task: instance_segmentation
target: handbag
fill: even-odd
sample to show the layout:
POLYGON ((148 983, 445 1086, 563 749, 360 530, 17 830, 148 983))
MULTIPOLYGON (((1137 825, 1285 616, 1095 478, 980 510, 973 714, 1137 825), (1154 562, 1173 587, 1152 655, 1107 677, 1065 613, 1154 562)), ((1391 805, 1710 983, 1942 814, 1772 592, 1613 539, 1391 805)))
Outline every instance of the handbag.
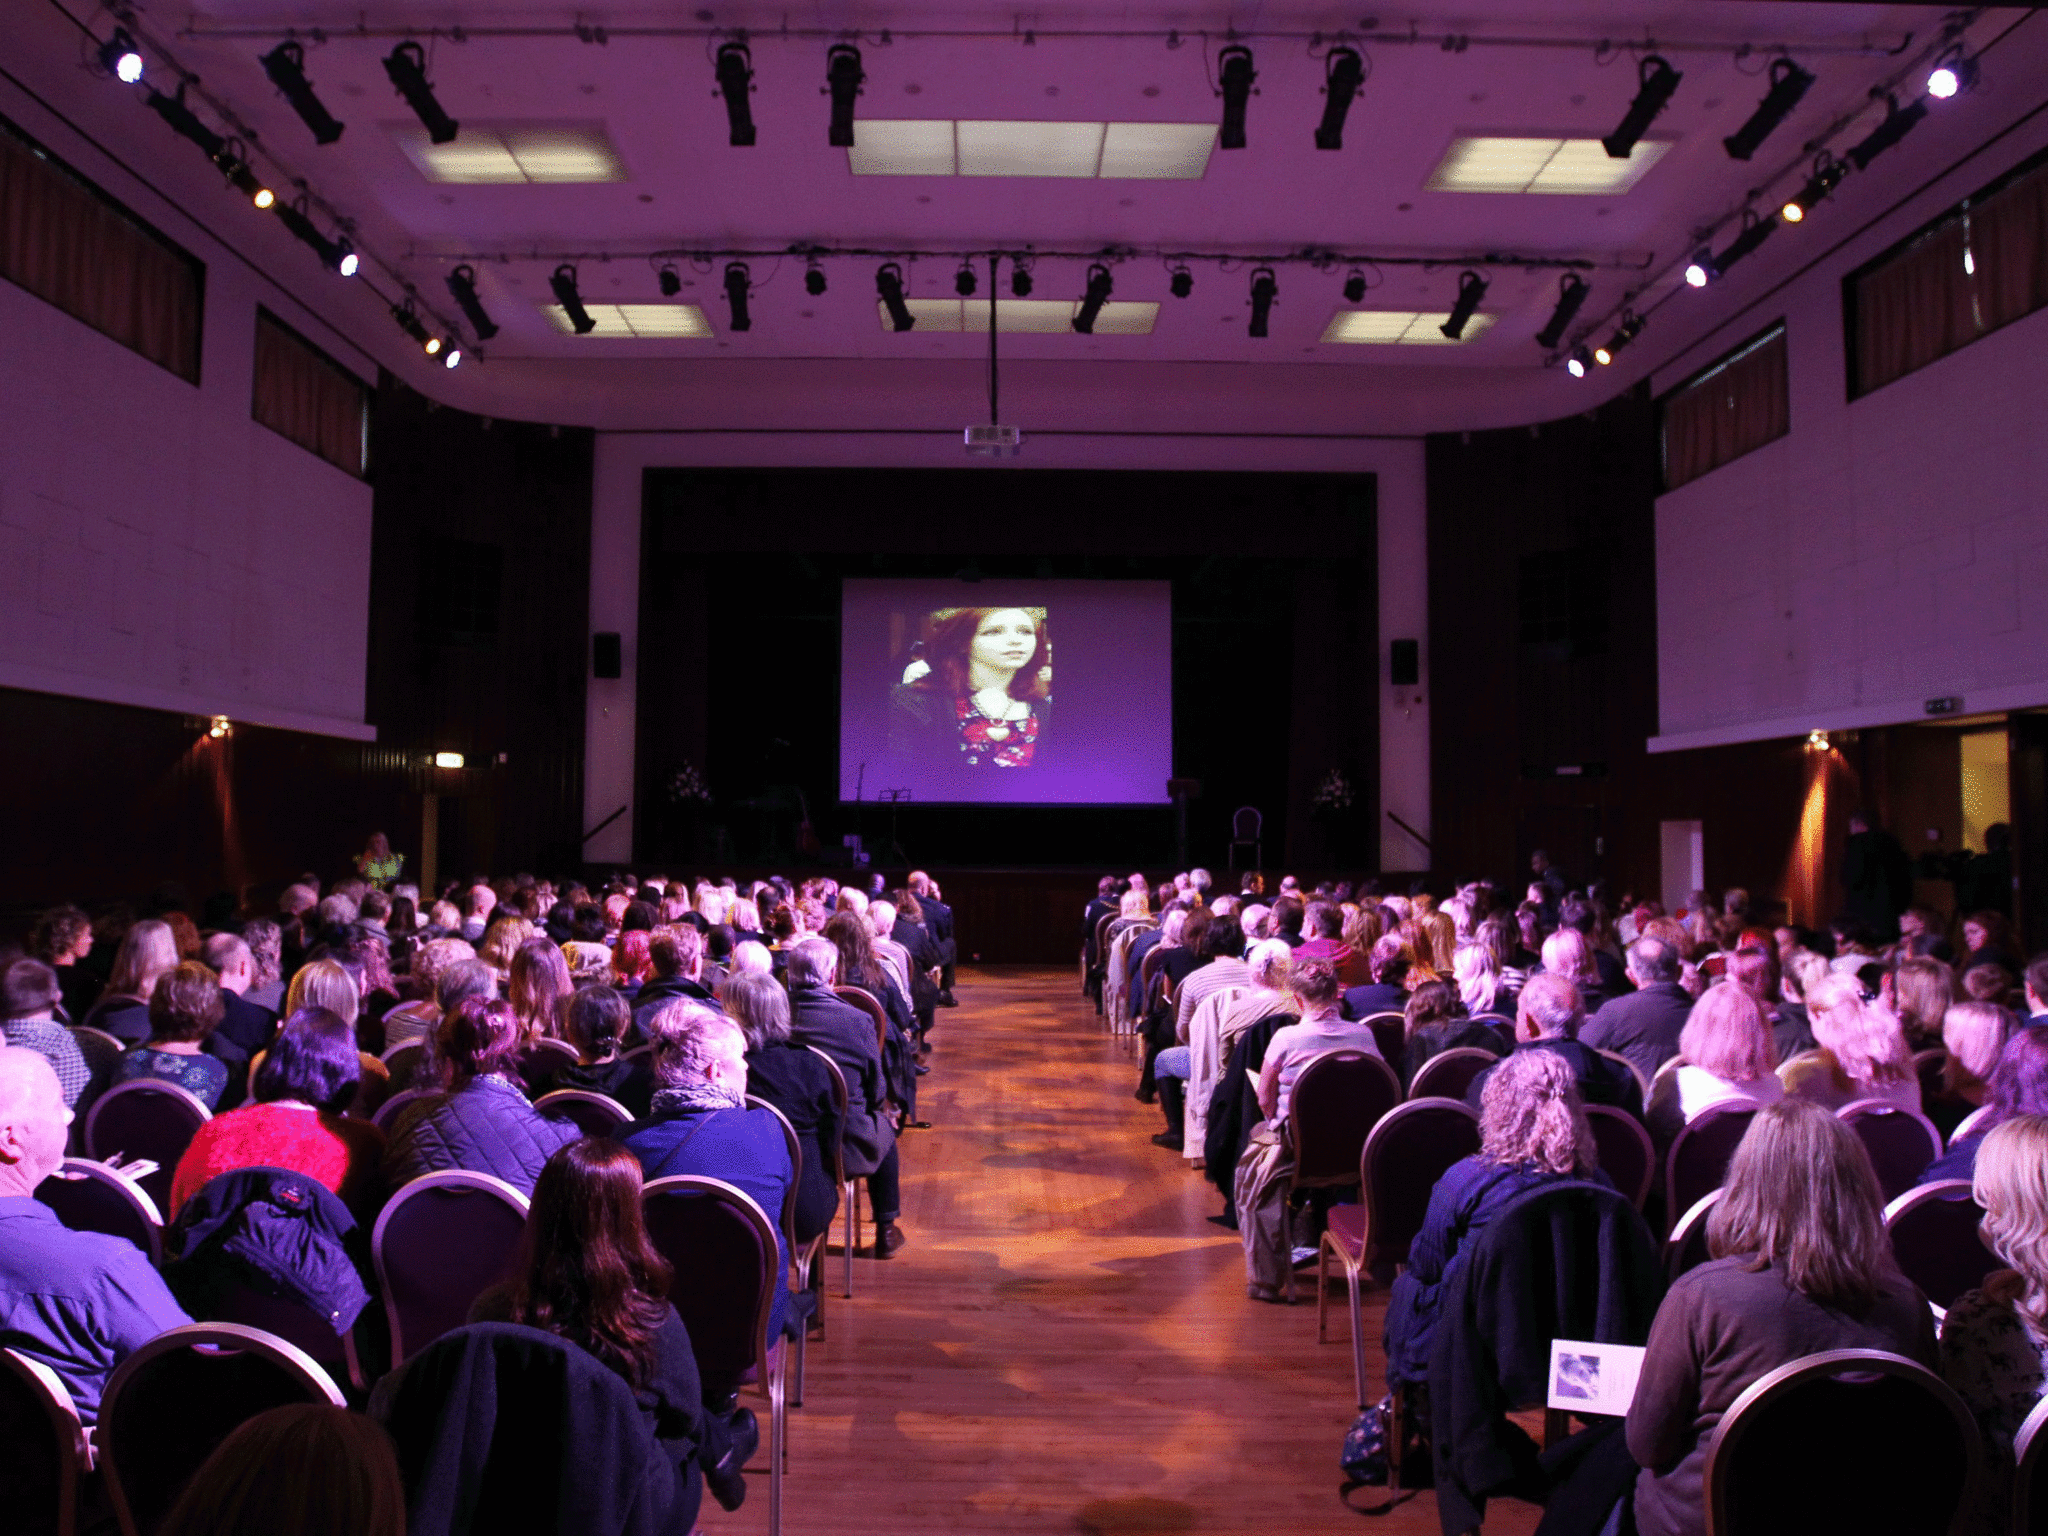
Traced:
POLYGON ((1427 1414, 1421 1403, 1423 1390, 1417 1383, 1399 1399, 1390 1394, 1361 1413, 1346 1434, 1340 1450, 1340 1466, 1347 1480, 1338 1493, 1348 1506, 1360 1513, 1381 1514, 1410 1498, 1413 1491, 1432 1485, 1431 1452, 1426 1433, 1420 1428, 1427 1414), (1360 1487, 1388 1487, 1395 1484, 1395 1496, 1383 1505, 1368 1509, 1350 1504, 1350 1494, 1360 1487), (1396 1443, 1400 1448, 1398 1481, 1394 1472, 1396 1443))

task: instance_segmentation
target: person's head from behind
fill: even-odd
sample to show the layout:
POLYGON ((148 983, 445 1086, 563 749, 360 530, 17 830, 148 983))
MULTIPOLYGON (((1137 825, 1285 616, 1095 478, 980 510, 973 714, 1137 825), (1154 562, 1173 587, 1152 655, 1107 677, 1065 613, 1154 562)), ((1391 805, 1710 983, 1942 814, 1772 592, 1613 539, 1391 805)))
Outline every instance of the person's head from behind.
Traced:
POLYGON ((273 1040, 255 1074, 251 1095, 258 1103, 299 1102, 336 1114, 345 1109, 360 1083, 361 1063, 351 1025, 329 1009, 309 1007, 291 1011, 273 1040))
POLYGON ((1503 1166, 1531 1165, 1555 1175, 1589 1171, 1597 1164, 1597 1150, 1570 1064, 1552 1050, 1513 1053, 1488 1072, 1481 1094, 1480 1130, 1482 1158, 1503 1166))
POLYGON ((1541 952, 1544 973, 1558 975, 1581 986, 1597 983, 1598 971, 1591 946, 1582 933, 1575 929, 1561 927, 1543 941, 1541 952))
POLYGON ((1306 909, 1298 896, 1282 896, 1273 905, 1271 911, 1272 928, 1276 936, 1287 937, 1301 935, 1306 909))
POLYGON ((1341 1001, 1342 987, 1335 968, 1326 960, 1313 959, 1297 962, 1291 969, 1289 980, 1290 990, 1301 1005, 1304 1018, 1325 1016, 1336 1013, 1341 1001))
POLYGON ((1948 966, 1930 958, 1909 957, 1900 961, 1894 974, 1892 992, 1895 1010, 1903 1026, 1913 1035, 1934 1036, 1941 1032, 1945 1015, 1953 999, 1954 972, 1948 966))
POLYGON ((352 1028, 356 1022, 361 1003, 359 984, 346 966, 333 959, 320 959, 305 965, 294 975, 286 996, 286 1012, 292 1013, 311 1008, 323 1009, 335 1014, 352 1028))
POLYGON ((788 994, 772 977, 748 973, 727 977, 718 994, 721 1005, 743 1032, 749 1053, 790 1040, 791 1022, 788 994))
POLYGON ((0 974, 0 1016, 10 1021, 46 1020, 51 1018, 61 998, 61 991, 55 969, 41 960, 24 958, 13 961, 0 974))
POLYGON ((152 1043, 202 1043, 220 1022, 224 1008, 217 974, 200 962, 186 960, 159 979, 152 993, 149 1008, 152 1043))
POLYGON ((1883 1225, 1883 1196, 1866 1150, 1854 1131, 1825 1107, 1804 1098, 1787 1098, 1759 1109, 1732 1158, 1720 1198, 1708 1219, 1708 1245, 1715 1258, 1745 1257, 1755 1269, 1774 1267, 1795 1290, 1826 1306, 1861 1314, 1874 1297, 1879 1281, 1895 1268, 1883 1225))
POLYGON ((567 963, 559 947, 545 938, 536 938, 525 944, 513 955, 508 975, 507 998, 529 1037, 555 1034, 559 1029, 560 1011, 574 990, 567 963))
POLYGON ((218 977, 222 988, 241 994, 255 983, 256 967, 254 955, 244 939, 234 933, 220 932, 214 934, 205 941, 200 958, 218 977))
POLYGON ((1208 959, 1242 957, 1245 945, 1244 932, 1235 916, 1224 914, 1211 916, 1202 929, 1199 953, 1208 959))
POLYGON ((2006 1009, 1991 1002, 1965 1001, 1950 1006, 1943 1017, 1940 1034, 1947 1053, 1943 1081, 1949 1092, 1981 1103, 2006 1045, 2018 1023, 2006 1009))
POLYGON ((894 904, 885 900, 877 900, 869 904, 866 917, 871 935, 877 939, 890 939, 897 919, 897 912, 894 904))
POLYGON ((43 1055, 18 1047, 0 1046, 0 1194, 27 1197, 61 1164, 72 1117, 53 1067, 43 1055))
POLYGON ((1410 995, 1404 1011, 1404 1035, 1410 1037, 1425 1026, 1447 1022, 1456 1016, 1459 1000, 1451 986, 1443 982, 1429 982, 1418 987, 1410 995))
POLYGON ((1324 901, 1316 901, 1309 905, 1304 913, 1303 931, 1312 939, 1341 940, 1343 931, 1344 915, 1338 906, 1324 901))
POLYGON ((2048 1115, 2048 1029, 2032 1026, 2019 1028, 2007 1041, 1990 1076, 1987 1112, 1982 1128, 1988 1130, 1991 1125, 2022 1115, 2048 1115))
POLYGON ((435 1059, 457 1089, 477 1078, 493 1074, 511 1076, 516 1058, 527 1039, 511 1004, 500 999, 469 997, 443 1014, 435 1029, 435 1059))
POLYGON ((1584 1018, 1583 1002, 1578 987, 1565 976, 1546 970, 1530 978, 1517 999, 1517 1035, 1521 1041, 1575 1037, 1584 1018))
POLYGON ((1487 946, 1475 941, 1460 946, 1454 953, 1452 971, 1460 999, 1469 1011, 1483 1012, 1492 1008, 1498 988, 1501 968, 1487 946))
POLYGON ((562 1017, 567 1037, 586 1061, 594 1063, 608 1061, 615 1055, 632 1021, 631 1009, 622 995, 609 986, 595 985, 578 990, 568 1001, 562 1017))
POLYGON ((1397 933, 1386 933, 1374 944, 1370 959, 1370 967, 1375 983, 1398 987, 1403 983, 1411 966, 1411 959, 1406 941, 1397 933))
POLYGON ((2039 1333, 2048 1322, 2048 1117, 2030 1114, 2006 1120, 1986 1134, 1974 1157, 1973 1198, 1987 1212, 1979 1227, 1983 1240, 2020 1278, 2017 1304, 2039 1333))
POLYGON ((176 966, 180 960, 176 938, 168 923, 155 919, 144 919, 131 926, 118 946, 106 991, 108 995, 147 1001, 158 979, 176 966))
POLYGON ((1274 991, 1283 991, 1288 987, 1292 966, 1292 950, 1285 942, 1277 939, 1266 939, 1253 944, 1245 955, 1253 987, 1274 991))
POLYGON ((1770 1076, 1777 1066, 1775 1042, 1767 1015, 1758 999, 1746 987, 1726 981, 1708 988, 1690 1012, 1680 1034, 1679 1053, 1685 1062, 1729 1084, 1758 1082, 1770 1076))
POLYGON ((686 923, 661 926, 654 930, 649 940, 648 957, 653 974, 660 979, 695 979, 701 972, 704 945, 702 936, 694 926, 686 923))
POLYGON ((2027 964, 2024 974, 2025 998, 2028 1011, 2032 1016, 2048 1013, 2048 953, 2036 957, 2027 964))
POLYGON ((1626 972, 1638 988, 1675 984, 1680 976, 1680 958, 1675 948, 1664 940, 1653 937, 1639 937, 1626 950, 1626 972))
POLYGON ((801 940, 788 951, 786 964, 790 986, 832 986, 839 974, 840 950, 830 938, 814 937, 801 940))
POLYGON ((647 1022, 646 1029, 653 1042, 653 1068, 662 1088, 694 1090, 709 1088, 722 1091, 737 1103, 745 1094, 747 1080, 746 1039, 738 1025, 712 1007, 692 1000, 676 999, 662 1005, 647 1022))
POLYGON ((1843 1074, 1856 1084, 1873 1085, 1907 1082, 1913 1078, 1911 1055, 1897 1016, 1885 1007, 1865 1000, 1859 980, 1835 971, 1814 983, 1806 997, 1812 1031, 1818 1044, 1832 1055, 1843 1074))
POLYGON ((200 1465, 157 1530, 157 1536, 393 1536, 406 1536, 406 1494, 392 1443, 386 1431, 370 1416, 329 1404, 297 1403, 271 1408, 237 1425, 200 1465))
POLYGON ((451 962, 439 974, 433 996, 443 1016, 468 999, 490 999, 496 995, 497 983, 495 973, 483 961, 473 958, 461 958, 451 962))

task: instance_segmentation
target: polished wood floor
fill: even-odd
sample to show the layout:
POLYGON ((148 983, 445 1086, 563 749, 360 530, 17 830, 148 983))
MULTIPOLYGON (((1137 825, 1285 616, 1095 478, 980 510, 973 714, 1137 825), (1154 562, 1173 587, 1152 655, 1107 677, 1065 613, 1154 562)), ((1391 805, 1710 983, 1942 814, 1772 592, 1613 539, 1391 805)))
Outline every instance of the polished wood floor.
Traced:
MULTIPOLYGON (((1222 1198, 1174 1153, 1150 1145, 1161 1112, 1132 1100, 1136 1068, 1128 1046, 1105 1035, 1068 970, 963 970, 957 1009, 941 1010, 919 1109, 935 1125, 904 1140, 906 1248, 890 1262, 856 1259, 854 1300, 829 1296, 829 1341, 811 1350, 806 1407, 793 1413, 784 1520, 788 1533, 1040 1533, 1135 1536, 1232 1531, 1437 1533, 1437 1513, 1428 1492, 1370 1523, 1340 1505, 1337 1449, 1354 1413, 1340 1288, 1332 1312, 1332 1343, 1317 1346, 1312 1290, 1292 1309, 1248 1302, 1237 1235, 1208 1222, 1222 1198)), ((766 1529, 766 1476, 755 1475, 746 1507, 730 1516, 705 1501, 705 1536, 766 1529)), ((1490 1513, 1488 1536, 1525 1536, 1538 1511, 1500 1501, 1490 1513)), ((1368 1294, 1369 1367, 1377 1384, 1383 1295, 1368 1294)))

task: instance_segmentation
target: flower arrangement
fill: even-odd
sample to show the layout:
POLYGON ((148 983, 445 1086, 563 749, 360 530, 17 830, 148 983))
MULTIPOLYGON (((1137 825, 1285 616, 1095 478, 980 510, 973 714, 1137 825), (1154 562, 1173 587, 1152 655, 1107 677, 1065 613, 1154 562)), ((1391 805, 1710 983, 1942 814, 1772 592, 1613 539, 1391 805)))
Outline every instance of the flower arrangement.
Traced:
POLYGON ((680 803, 695 801, 708 802, 713 798, 701 774, 693 764, 685 761, 677 769, 668 782, 668 793, 671 800, 680 803))
POLYGON ((1312 811, 1323 814, 1335 814, 1350 810, 1353 802, 1353 787, 1343 770, 1334 767, 1322 779, 1312 798, 1312 811))

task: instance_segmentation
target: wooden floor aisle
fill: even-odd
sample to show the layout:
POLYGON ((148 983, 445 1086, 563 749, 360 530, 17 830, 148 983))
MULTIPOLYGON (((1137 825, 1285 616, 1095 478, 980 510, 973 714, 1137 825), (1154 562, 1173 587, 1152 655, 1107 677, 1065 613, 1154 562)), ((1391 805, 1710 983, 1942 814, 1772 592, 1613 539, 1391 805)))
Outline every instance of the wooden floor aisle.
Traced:
MULTIPOLYGON (((963 970, 957 1009, 941 1010, 919 1111, 935 1125, 903 1140, 906 1248, 891 1261, 856 1260, 854 1301, 828 1297, 829 1341, 812 1350, 806 1408, 794 1412, 783 1525, 788 1533, 1100 1533, 1105 1536, 1234 1531, 1437 1533, 1438 1519, 1429 1493, 1371 1522, 1339 1505, 1337 1449, 1354 1412, 1341 1295, 1333 1298, 1331 1344, 1317 1346, 1312 1291, 1293 1309, 1247 1302, 1237 1235, 1206 1221, 1222 1200, 1177 1154, 1150 1145, 1160 1111, 1134 1102, 1135 1059, 1106 1035, 1066 971, 963 970)), ((766 1476, 754 1476, 746 1508, 730 1516, 705 1501, 706 1536, 766 1530, 766 1476)), ((1500 1501, 1488 1521, 1488 1536, 1521 1536, 1534 1528, 1536 1510, 1500 1501)), ((1377 1384, 1383 1294, 1368 1293, 1369 1367, 1377 1384)))

